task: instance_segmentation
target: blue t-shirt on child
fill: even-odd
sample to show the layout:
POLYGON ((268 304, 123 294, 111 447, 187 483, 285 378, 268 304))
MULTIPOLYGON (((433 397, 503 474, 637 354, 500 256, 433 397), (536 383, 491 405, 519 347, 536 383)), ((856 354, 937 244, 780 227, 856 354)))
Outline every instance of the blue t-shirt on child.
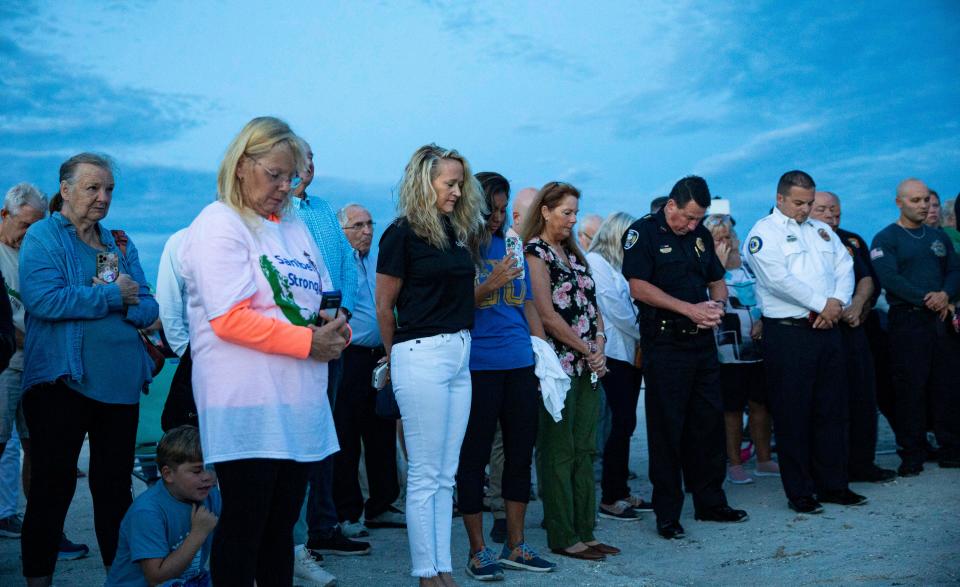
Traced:
MULTIPOLYGON (((191 529, 192 504, 179 501, 170 494, 162 480, 151 487, 134 501, 124 517, 120 526, 118 550, 105 585, 109 587, 148 586, 147 582, 139 564, 141 560, 166 557, 181 545, 191 529)), ((179 578, 163 583, 164 586, 180 586, 199 587, 210 584, 209 575, 205 569, 210 554, 213 532, 211 532, 187 569, 179 578)), ((221 499, 218 489, 213 487, 202 505, 219 517, 221 510, 221 499)))
MULTIPOLYGON (((479 371, 515 369, 532 366, 534 361, 529 329, 524 312, 524 303, 532 298, 528 267, 524 260, 524 277, 510 282, 491 294, 476 307, 471 347, 470 369, 479 371)), ((501 261, 506 253, 504 237, 494 235, 489 245, 482 255, 483 259, 479 275, 479 282, 486 280, 495 265, 501 261)))

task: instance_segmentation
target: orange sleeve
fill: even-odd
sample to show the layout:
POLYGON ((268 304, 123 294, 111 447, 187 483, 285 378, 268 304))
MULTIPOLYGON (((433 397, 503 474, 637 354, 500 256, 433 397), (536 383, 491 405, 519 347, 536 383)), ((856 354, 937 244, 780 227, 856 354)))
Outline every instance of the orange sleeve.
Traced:
POLYGON ((267 353, 284 355, 304 359, 308 357, 312 341, 312 332, 310 328, 291 324, 267 317, 250 308, 251 300, 247 299, 238 303, 226 313, 210 321, 211 328, 218 337, 228 342, 267 353))

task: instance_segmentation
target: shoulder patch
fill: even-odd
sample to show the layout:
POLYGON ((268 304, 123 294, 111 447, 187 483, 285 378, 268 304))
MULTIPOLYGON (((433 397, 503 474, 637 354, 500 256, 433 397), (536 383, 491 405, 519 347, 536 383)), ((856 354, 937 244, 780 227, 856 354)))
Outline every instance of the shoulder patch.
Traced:
POLYGON ((623 246, 624 250, 628 250, 632 248, 637 242, 639 237, 639 233, 633 229, 629 229, 626 234, 624 240, 623 246))
POLYGON ((947 253, 945 246, 941 240, 938 239, 933 241, 931 245, 931 249, 937 257, 945 257, 947 253))
POLYGON ((884 254, 881 248, 878 247, 873 249, 870 252, 870 258, 871 260, 875 260, 883 257, 885 255, 884 254))
POLYGON ((855 248, 859 249, 860 248, 860 244, 858 240, 858 239, 851 237, 847 239, 849 244, 851 245, 855 248))
POLYGON ((828 242, 830 241, 830 237, 825 228, 819 228, 817 232, 818 232, 818 234, 824 241, 828 242))
POLYGON ((763 244, 761 238, 757 236, 752 236, 748 242, 748 251, 752 254, 754 254, 761 250, 763 244))

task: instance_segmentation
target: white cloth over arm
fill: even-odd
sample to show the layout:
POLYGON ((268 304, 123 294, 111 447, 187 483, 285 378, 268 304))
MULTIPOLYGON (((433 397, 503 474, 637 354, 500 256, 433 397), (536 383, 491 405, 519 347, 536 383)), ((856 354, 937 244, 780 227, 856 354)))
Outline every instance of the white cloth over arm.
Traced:
POLYGON ((567 393, 570 387, 570 379, 563 370, 559 360, 554 351, 546 341, 537 337, 531 337, 532 345, 535 357, 535 373, 540 382, 541 392, 545 408, 556 423, 562 420, 562 411, 567 393))

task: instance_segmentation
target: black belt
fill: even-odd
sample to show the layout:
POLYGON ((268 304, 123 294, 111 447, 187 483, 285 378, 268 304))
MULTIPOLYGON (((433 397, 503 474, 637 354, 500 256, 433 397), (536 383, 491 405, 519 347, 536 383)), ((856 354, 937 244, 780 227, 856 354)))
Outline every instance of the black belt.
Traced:
POLYGON ((904 304, 899 304, 890 307, 889 312, 920 313, 930 312, 932 314, 933 312, 926 307, 922 307, 904 304))
POLYGON ((657 332, 663 334, 671 334, 675 336, 696 336, 705 333, 713 332, 709 329, 702 329, 690 321, 672 319, 670 320, 659 320, 659 324, 655 326, 657 332))
POLYGON ((376 357, 385 355, 385 350, 383 346, 371 347, 356 345, 350 345, 344 349, 344 352, 349 352, 373 356, 376 357))
POLYGON ((780 325, 804 328, 812 328, 812 323, 806 318, 765 318, 764 319, 780 325))

